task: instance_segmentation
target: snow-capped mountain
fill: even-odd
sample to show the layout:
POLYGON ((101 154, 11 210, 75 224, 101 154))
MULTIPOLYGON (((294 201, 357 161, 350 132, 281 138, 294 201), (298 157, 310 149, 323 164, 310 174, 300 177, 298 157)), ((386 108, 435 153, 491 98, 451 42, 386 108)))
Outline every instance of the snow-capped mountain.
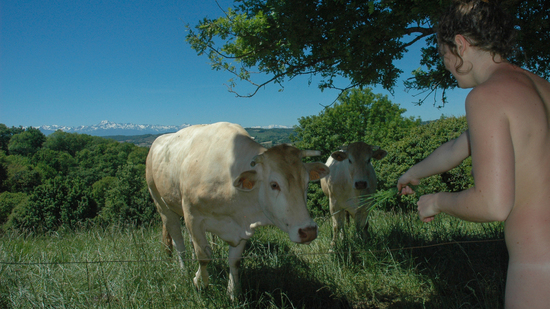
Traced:
POLYGON ((74 133, 87 134, 97 136, 128 135, 158 134, 177 131, 183 128, 190 126, 189 124, 175 125, 153 125, 133 124, 127 123, 123 124, 119 123, 115 123, 107 120, 103 120, 99 124, 87 126, 79 126, 73 127, 69 126, 45 125, 37 127, 41 132, 47 135, 58 130, 69 133, 74 133))
MULTIPOLYGON (((37 127, 40 131, 47 135, 58 130, 69 133, 74 133, 87 134, 96 136, 131 135, 159 134, 171 132, 175 132, 183 128, 190 126, 190 124, 174 125, 154 125, 134 124, 128 123, 122 124, 104 120, 99 123, 99 124, 87 126, 77 126, 73 127, 69 126, 49 125, 44 125, 37 127)), ((272 129, 277 128, 290 128, 292 127, 277 125, 271 125, 267 126, 257 126, 252 128, 272 129)))

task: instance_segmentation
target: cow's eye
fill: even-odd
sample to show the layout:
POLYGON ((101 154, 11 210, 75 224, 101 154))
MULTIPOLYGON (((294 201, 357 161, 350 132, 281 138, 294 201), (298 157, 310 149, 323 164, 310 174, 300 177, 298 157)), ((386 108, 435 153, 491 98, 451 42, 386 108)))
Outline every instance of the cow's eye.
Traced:
POLYGON ((280 188, 278 183, 276 182, 271 182, 270 185, 272 190, 276 190, 280 191, 280 188))

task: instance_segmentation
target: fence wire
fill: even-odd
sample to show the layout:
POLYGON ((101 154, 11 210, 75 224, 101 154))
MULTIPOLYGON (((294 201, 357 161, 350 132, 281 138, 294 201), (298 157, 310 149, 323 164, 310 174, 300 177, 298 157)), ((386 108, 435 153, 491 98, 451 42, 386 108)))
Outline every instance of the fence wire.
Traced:
MULTIPOLYGON (((94 264, 117 263, 148 263, 171 262, 174 260, 170 259, 154 259, 152 260, 110 260, 88 261, 49 262, 12 262, 0 261, 0 265, 56 265, 79 264, 94 264)), ((455 245, 479 243, 500 242, 505 240, 503 239, 489 239, 487 240, 459 241, 453 241, 427 245, 385 249, 377 250, 369 250, 346 252, 351 254, 366 253, 381 253, 398 251, 423 249, 451 245, 455 245)), ((287 253, 289 254, 274 255, 278 258, 283 257, 290 257, 330 255, 338 254, 340 252, 331 251, 326 252, 302 253, 287 253)), ((262 259, 275 256, 271 254, 269 255, 249 255, 240 257, 239 259, 262 259)), ((200 259, 192 258, 183 258, 182 261, 187 262, 198 262, 200 259)), ((215 258, 205 259, 208 261, 229 260, 226 256, 225 258, 215 258)))

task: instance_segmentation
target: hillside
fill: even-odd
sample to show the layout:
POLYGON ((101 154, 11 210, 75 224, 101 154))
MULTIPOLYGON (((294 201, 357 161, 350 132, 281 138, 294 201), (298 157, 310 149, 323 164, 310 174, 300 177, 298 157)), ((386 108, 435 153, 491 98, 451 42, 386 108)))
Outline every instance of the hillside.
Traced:
MULTIPOLYGON (((267 129, 261 128, 245 128, 246 131, 257 141, 267 147, 283 143, 290 143, 290 135, 294 134, 294 129, 280 128, 267 129)), ((105 138, 110 138, 122 142, 129 142, 141 147, 150 147, 155 139, 162 134, 146 134, 142 135, 133 135, 129 136, 123 135, 119 135, 105 136, 105 138)))

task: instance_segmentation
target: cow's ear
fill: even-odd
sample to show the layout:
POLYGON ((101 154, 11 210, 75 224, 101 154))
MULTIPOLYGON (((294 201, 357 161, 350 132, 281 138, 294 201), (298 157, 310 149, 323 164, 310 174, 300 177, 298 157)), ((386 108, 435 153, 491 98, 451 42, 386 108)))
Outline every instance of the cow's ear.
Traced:
POLYGON ((328 168, 325 164, 318 162, 316 163, 305 163, 306 170, 308 171, 309 175, 310 181, 314 181, 319 180, 324 177, 328 175, 329 175, 330 171, 329 166, 328 168))
POLYGON ((253 170, 249 170, 251 171, 246 171, 242 173, 237 177, 233 183, 234 187, 235 187, 240 190, 245 191, 249 191, 253 190, 257 182, 257 172, 253 170))
POLYGON ((336 151, 331 154, 331 156, 332 158, 338 161, 342 161, 346 159, 347 159, 348 155, 345 152, 341 151, 336 151))
POLYGON ((373 158, 377 160, 381 160, 382 159, 387 155, 387 151, 386 151, 382 149, 379 149, 375 151, 372 157, 373 158))

